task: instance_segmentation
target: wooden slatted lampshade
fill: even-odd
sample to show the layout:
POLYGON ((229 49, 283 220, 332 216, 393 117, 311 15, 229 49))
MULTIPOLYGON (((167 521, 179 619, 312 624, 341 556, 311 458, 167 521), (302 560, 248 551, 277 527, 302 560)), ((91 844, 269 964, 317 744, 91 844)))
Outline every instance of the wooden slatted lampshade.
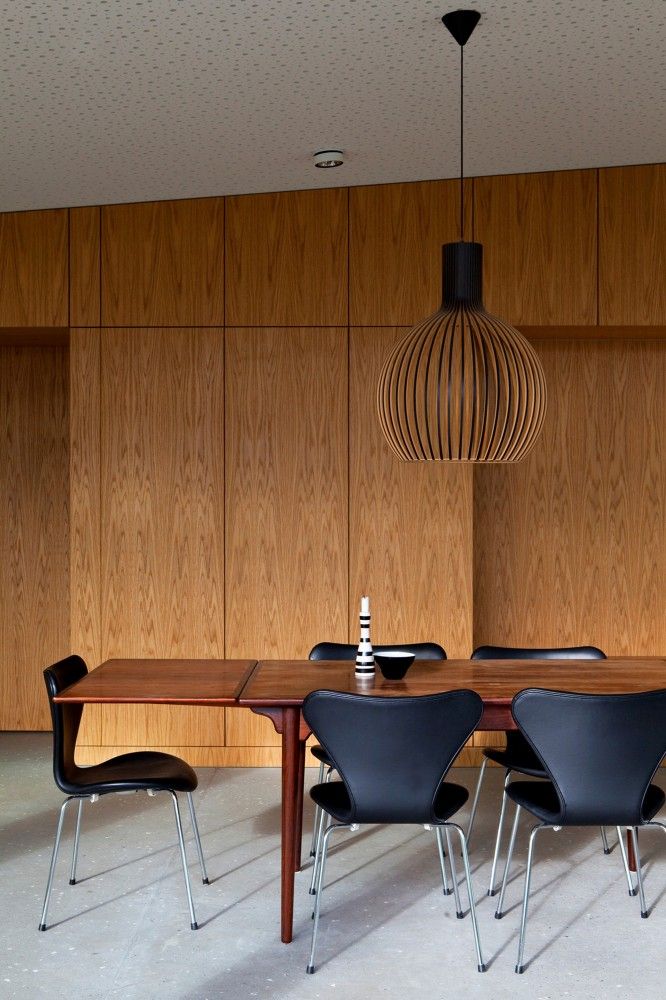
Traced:
POLYGON ((378 389, 378 410, 383 433, 395 453, 405 461, 513 462, 524 458, 535 442, 542 427, 546 404, 546 388, 543 368, 536 353, 522 333, 485 311, 482 301, 482 244, 461 241, 443 246, 443 302, 440 309, 409 332, 392 350, 382 369, 378 389))
POLYGON ((545 378, 541 362, 530 344, 517 330, 485 311, 482 299, 482 245, 464 241, 463 51, 482 15, 476 10, 456 10, 443 16, 442 21, 460 48, 460 241, 443 246, 443 301, 440 309, 409 332, 388 356, 380 376, 377 401, 381 427, 391 448, 402 460, 488 463, 513 462, 524 458, 533 446, 543 425, 546 403, 545 378))

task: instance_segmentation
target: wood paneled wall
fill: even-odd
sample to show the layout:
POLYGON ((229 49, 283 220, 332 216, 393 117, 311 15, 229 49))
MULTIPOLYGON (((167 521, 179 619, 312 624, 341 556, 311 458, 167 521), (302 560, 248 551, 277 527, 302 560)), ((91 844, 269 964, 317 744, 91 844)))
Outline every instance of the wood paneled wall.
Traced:
POLYGON ((68 465, 68 368, 66 347, 0 347, 0 729, 46 729, 51 726, 42 673, 45 664, 69 652, 68 465))
MULTIPOLYGON (((356 641, 358 596, 372 594, 375 641, 435 639, 453 656, 466 656, 478 641, 522 644, 596 642, 609 652, 664 653, 666 537, 664 292, 666 166, 475 179, 466 185, 465 234, 484 243, 486 306, 504 319, 529 329, 546 366, 550 404, 544 436, 527 462, 512 469, 400 465, 384 443, 375 414, 375 384, 382 361, 394 340, 440 303, 441 243, 458 238, 458 187, 448 181, 76 209, 0 217, 0 260, 11 260, 12 276, 0 295, 0 330, 69 327, 69 483, 59 480, 51 507, 38 486, 35 506, 25 504, 39 477, 36 454, 13 430, 3 438, 10 475, 7 504, 18 494, 26 539, 43 541, 25 560, 38 586, 27 605, 42 623, 43 653, 26 642, 21 613, 2 623, 2 683, 21 673, 22 707, 5 725, 47 724, 39 671, 67 648, 61 621, 70 620, 70 646, 95 663, 107 656, 303 656, 319 638, 356 641), (68 488, 71 544, 69 559, 49 544, 56 525, 67 524, 68 488)), ((166 745, 197 763, 277 763, 279 753, 271 726, 244 711, 105 708, 84 714, 82 760, 98 759, 114 747, 166 745)), ((2 391, 17 420, 30 409, 18 387, 40 368, 58 383, 67 349, 3 355, 2 391)), ((29 572, 15 569, 25 550, 10 519, 13 542, 4 533, 3 606, 17 606, 29 572)), ((58 445, 45 463, 67 476, 67 453, 58 445)), ((38 407, 38 423, 57 435, 61 417, 38 407)))

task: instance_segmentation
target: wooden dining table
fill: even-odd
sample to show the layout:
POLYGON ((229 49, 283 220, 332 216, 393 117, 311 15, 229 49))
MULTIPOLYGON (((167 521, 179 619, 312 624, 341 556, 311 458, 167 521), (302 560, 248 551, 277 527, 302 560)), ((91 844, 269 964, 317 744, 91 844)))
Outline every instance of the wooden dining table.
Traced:
POLYGON ((595 694, 621 694, 666 688, 666 657, 613 657, 602 661, 578 660, 475 660, 415 661, 403 681, 387 682, 378 671, 372 680, 356 680, 353 662, 296 660, 108 660, 56 697, 56 702, 172 704, 203 705, 247 708, 270 718, 282 741, 281 890, 281 940, 289 944, 293 935, 294 878, 300 867, 305 743, 310 731, 302 719, 301 707, 309 692, 320 689, 393 697, 424 695, 462 688, 474 689, 484 701, 484 711, 478 730, 506 730, 515 728, 511 713, 511 702, 516 693, 528 686, 595 694))

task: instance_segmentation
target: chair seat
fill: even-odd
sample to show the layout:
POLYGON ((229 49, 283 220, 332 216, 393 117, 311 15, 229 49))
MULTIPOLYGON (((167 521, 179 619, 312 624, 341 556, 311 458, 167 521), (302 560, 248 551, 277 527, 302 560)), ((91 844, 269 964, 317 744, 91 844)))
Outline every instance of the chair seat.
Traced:
POLYGON ((506 769, 534 777, 546 777, 547 775, 542 762, 527 743, 523 740, 524 744, 502 749, 496 749, 490 748, 483 751, 485 757, 506 769))
MULTIPOLYGON (((444 823, 467 802, 469 793, 466 788, 453 783, 443 782, 438 790, 434 804, 434 815, 412 816, 406 817, 388 801, 379 809, 357 815, 356 822, 375 823, 444 823)), ((339 822, 349 823, 352 812, 351 802, 346 788, 342 780, 314 785, 309 794, 317 805, 339 822)))
MULTIPOLYGON (((566 815, 562 815, 560 802, 554 786, 550 781, 518 781, 509 783, 505 793, 518 805, 528 810, 544 822, 556 825, 567 825, 566 815)), ((644 799, 641 817, 642 822, 648 822, 659 810, 666 800, 666 794, 657 786, 651 784, 648 788, 644 799)), ((576 818, 575 825, 635 825, 631 818, 613 815, 603 816, 593 810, 593 805, 588 819, 576 818)))
POLYGON ((196 788, 198 783, 196 773, 187 763, 179 758, 166 753, 147 751, 140 751, 120 755, 90 767, 77 767, 68 777, 68 787, 62 789, 68 794, 106 794, 115 792, 154 789, 190 792, 196 788))
POLYGON ((321 762, 330 767, 334 766, 332 760, 326 750, 320 744, 316 744, 310 747, 311 752, 314 757, 321 762))

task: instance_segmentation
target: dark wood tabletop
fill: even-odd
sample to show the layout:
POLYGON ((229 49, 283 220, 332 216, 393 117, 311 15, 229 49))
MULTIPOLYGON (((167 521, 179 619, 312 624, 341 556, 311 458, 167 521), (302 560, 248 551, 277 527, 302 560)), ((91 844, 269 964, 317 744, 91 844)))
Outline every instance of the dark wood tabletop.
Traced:
POLYGON ((167 704, 210 706, 234 705, 256 664, 255 660, 183 659, 137 659, 109 659, 55 697, 55 702, 102 703, 167 704))
POLYGON ((603 660, 474 660, 415 661, 402 682, 385 681, 378 668, 373 681, 356 680, 354 662, 345 661, 261 660, 253 672, 239 697, 239 705, 253 707, 285 705, 299 706, 311 691, 324 688, 345 692, 387 696, 425 695, 460 688, 468 688, 477 692, 487 706, 508 706, 517 692, 527 687, 538 687, 588 693, 626 693, 666 688, 666 658, 611 658, 603 660))

